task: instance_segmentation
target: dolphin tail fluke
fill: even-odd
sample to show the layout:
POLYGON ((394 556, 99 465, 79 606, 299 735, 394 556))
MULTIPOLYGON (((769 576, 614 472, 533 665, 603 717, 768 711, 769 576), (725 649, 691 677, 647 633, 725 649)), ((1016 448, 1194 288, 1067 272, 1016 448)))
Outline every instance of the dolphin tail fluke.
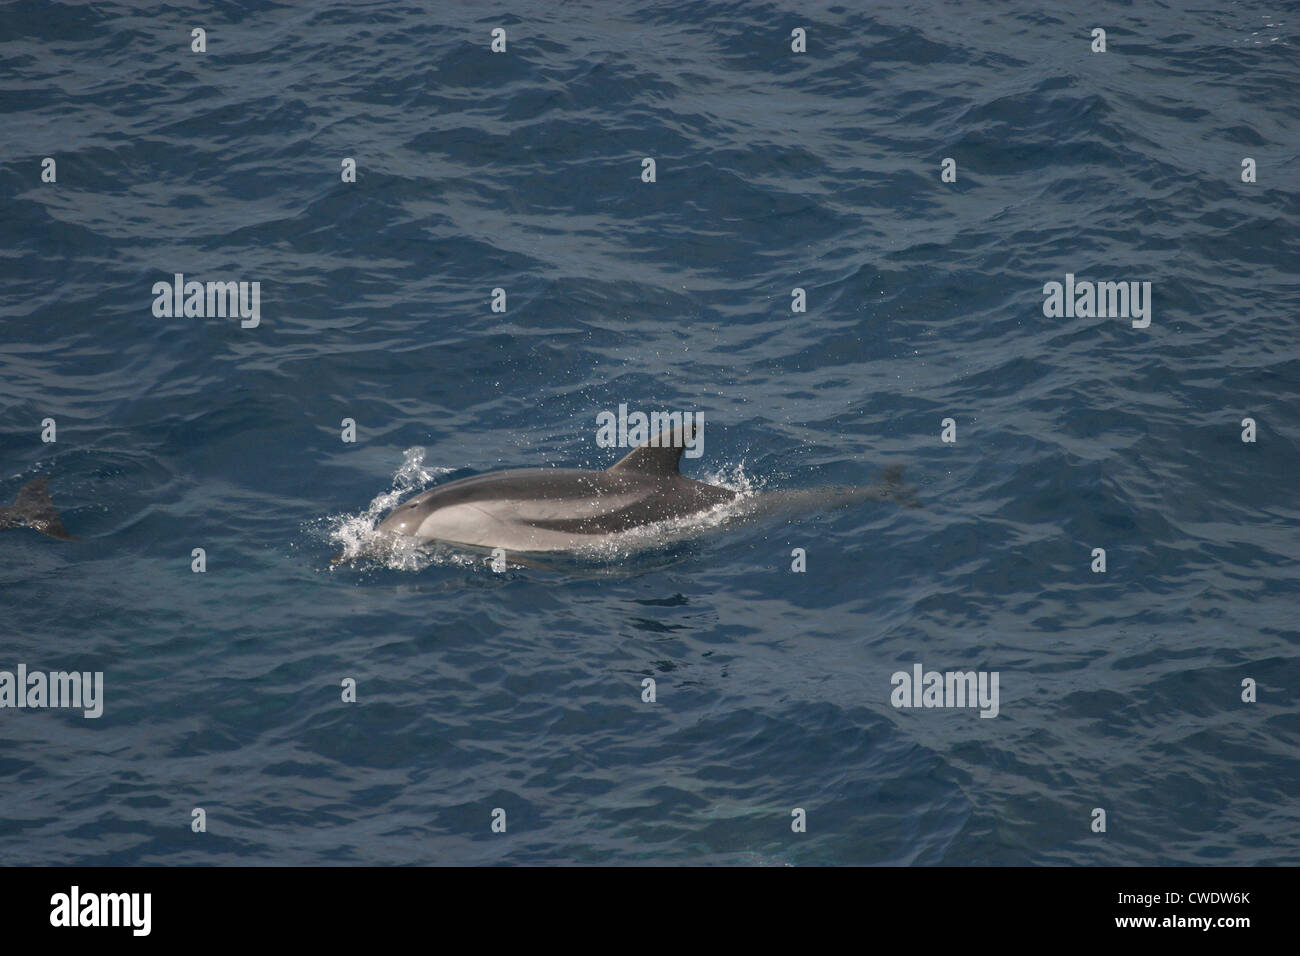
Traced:
POLYGON ((14 505, 0 510, 6 520, 0 527, 15 526, 27 526, 56 539, 72 541, 80 540, 71 535, 64 526, 47 491, 48 478, 38 477, 22 487, 17 494, 14 505))

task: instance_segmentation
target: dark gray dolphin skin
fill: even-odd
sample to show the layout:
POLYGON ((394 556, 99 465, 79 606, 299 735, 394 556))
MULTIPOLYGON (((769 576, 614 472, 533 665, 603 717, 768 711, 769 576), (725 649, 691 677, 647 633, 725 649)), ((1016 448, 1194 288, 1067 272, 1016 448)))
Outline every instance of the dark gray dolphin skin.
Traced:
POLYGON ((79 540, 71 535, 63 525, 47 491, 48 478, 38 477, 25 485, 18 491, 14 505, 0 506, 0 530, 15 527, 28 527, 59 540, 79 540))
POLYGON ((681 476, 679 465, 685 441, 680 427, 668 429, 603 471, 539 468, 508 470, 460 479, 424 492, 399 505, 378 525, 381 532, 412 537, 422 544, 434 541, 526 552, 548 552, 578 550, 598 543, 601 538, 653 523, 699 513, 738 497, 736 492, 681 476))

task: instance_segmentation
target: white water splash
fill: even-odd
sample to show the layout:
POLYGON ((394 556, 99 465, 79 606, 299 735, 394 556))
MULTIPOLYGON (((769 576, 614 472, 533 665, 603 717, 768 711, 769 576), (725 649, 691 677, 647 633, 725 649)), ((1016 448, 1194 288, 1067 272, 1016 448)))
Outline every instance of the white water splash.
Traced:
POLYGON ((341 549, 335 562, 355 562, 363 558, 394 570, 418 570, 434 562, 434 555, 419 547, 413 539, 380 533, 377 528, 383 518, 402 500, 424 489, 438 476, 449 473, 454 469, 439 467, 424 467, 425 450, 420 446, 403 451, 403 462, 394 473, 390 490, 379 494, 361 513, 333 515, 326 518, 328 540, 341 549))

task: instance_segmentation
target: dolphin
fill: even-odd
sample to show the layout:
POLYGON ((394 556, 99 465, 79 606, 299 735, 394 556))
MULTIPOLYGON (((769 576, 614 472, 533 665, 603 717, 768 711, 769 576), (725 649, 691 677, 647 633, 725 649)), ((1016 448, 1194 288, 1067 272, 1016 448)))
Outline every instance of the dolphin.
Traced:
POLYGON ((29 527, 56 539, 74 541, 79 540, 71 535, 64 526, 47 491, 48 478, 37 477, 18 490, 14 505, 0 506, 0 529, 15 527, 29 527))
MULTIPOLYGON (((605 470, 535 468, 498 471, 456 480, 423 492, 398 505, 377 525, 381 535, 411 538, 420 546, 438 542, 509 551, 536 553, 581 551, 620 533, 662 522, 701 514, 740 498, 739 492, 687 478, 678 471, 683 448, 696 433, 694 423, 685 437, 682 426, 670 427, 605 470)), ((783 492, 761 495, 761 503, 737 510, 752 515, 818 504, 840 505, 872 498, 892 498, 913 507, 919 505, 901 485, 901 466, 887 469, 882 486, 783 492)), ((334 564, 346 559, 342 553, 334 557, 334 564)))
POLYGON ((596 544, 603 537, 662 521, 697 514, 737 498, 738 492, 681 476, 678 465, 687 440, 695 435, 694 423, 686 440, 681 426, 671 427, 603 471, 546 468, 512 469, 460 479, 425 491, 397 506, 378 526, 379 532, 412 537, 421 545, 435 541, 512 551, 537 552, 573 551, 596 544))

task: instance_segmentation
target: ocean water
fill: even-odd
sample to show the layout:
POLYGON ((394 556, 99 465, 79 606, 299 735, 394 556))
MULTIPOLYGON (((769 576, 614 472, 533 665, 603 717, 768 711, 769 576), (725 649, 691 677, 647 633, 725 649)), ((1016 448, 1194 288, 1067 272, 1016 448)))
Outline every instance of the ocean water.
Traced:
POLYGON ((1297 476, 1300 408, 1300 11, 1282 2, 997 3, 406 3, 70 4, 0 3, 0 500, 41 474, 77 543, 18 529, 0 533, 0 669, 103 671, 103 716, 62 709, 0 709, 0 859, 9 864, 1272 864, 1300 862, 1297 476), (619 407, 703 413, 706 449, 684 472, 756 493, 862 483, 900 463, 924 507, 881 501, 701 528, 690 540, 546 567, 514 562, 501 574, 468 550, 330 563, 404 493, 499 467, 607 467, 622 452, 596 446, 596 415, 619 407), (154 283, 185 279, 260 282, 260 321, 154 315, 154 283), (893 674, 927 670, 998 673, 998 716, 970 708, 895 708, 893 674), (1078 280, 1150 283, 1150 321, 1044 313, 1045 283, 1078 280))

